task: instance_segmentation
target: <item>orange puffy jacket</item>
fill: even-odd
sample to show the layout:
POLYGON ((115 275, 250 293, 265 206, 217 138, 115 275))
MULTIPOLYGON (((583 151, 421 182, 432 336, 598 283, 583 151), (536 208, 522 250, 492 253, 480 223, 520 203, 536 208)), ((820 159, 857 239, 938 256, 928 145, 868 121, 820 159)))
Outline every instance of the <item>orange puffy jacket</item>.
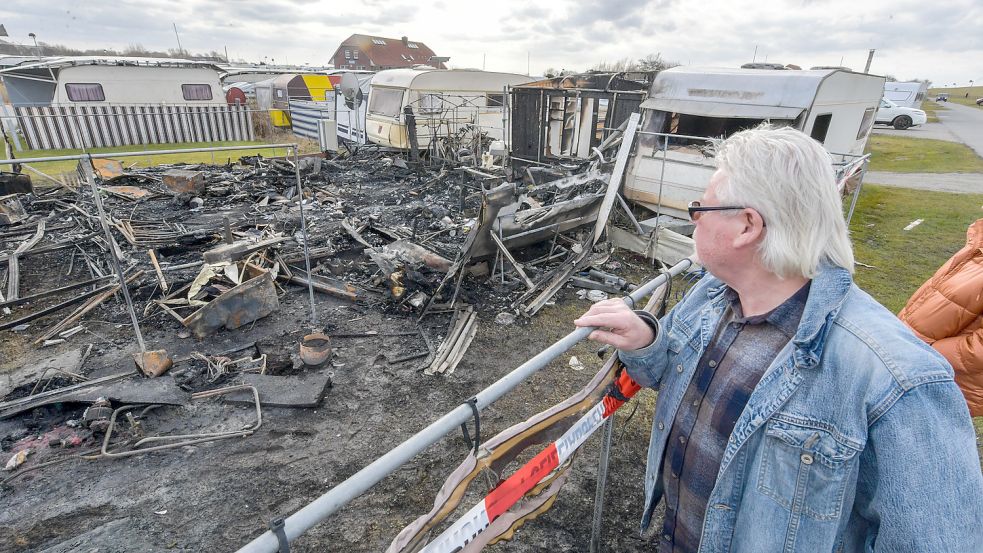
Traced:
POLYGON ((914 294, 899 314, 900 319, 913 330, 915 334, 945 356, 955 370, 955 379, 966 399, 972 416, 983 416, 983 219, 979 219, 968 228, 967 243, 926 282, 914 294))

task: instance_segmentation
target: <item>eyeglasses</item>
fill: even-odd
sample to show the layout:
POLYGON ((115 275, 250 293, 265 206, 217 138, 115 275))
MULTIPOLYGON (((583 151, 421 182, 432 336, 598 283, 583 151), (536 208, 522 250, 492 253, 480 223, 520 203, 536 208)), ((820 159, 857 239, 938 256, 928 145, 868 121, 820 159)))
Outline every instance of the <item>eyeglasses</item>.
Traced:
POLYGON ((737 210, 748 209, 744 206, 701 206, 700 201, 693 201, 688 204, 688 212, 691 222, 697 222, 704 212, 716 211, 737 210))

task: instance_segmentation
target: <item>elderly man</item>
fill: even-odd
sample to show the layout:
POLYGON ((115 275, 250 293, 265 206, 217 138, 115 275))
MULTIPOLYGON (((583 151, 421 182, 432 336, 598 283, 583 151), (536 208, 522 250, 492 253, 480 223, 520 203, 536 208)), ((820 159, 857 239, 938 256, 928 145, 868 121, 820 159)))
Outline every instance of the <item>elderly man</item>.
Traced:
POLYGON ((615 346, 630 375, 640 384, 659 390, 647 462, 642 529, 649 527, 655 506, 664 498, 666 506, 660 539, 660 552, 745 552, 983 552, 983 481, 972 423, 948 363, 852 282, 853 257, 829 155, 811 138, 793 129, 761 127, 736 133, 718 147, 717 168, 702 199, 690 205, 697 257, 709 272, 661 322, 614 299, 595 304, 576 324, 599 327, 590 337, 615 346))

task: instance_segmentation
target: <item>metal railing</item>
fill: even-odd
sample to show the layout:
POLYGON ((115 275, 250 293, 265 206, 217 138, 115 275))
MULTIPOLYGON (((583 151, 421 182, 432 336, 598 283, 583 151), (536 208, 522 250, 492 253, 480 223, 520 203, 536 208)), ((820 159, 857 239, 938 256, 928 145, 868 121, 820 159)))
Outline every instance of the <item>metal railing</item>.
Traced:
MULTIPOLYGON (((474 396, 471 400, 460 405, 295 513, 277 522, 276 528, 283 533, 288 541, 292 541, 321 521, 333 514, 405 464, 418 454, 474 417, 472 405, 480 411, 512 390, 521 383, 588 336, 596 328, 583 326, 573 331, 474 396)), ((687 270, 692 264, 691 259, 685 259, 630 294, 631 301, 637 303, 673 277, 687 270)), ((239 553, 275 553, 281 548, 276 533, 272 530, 268 530, 240 549, 239 553)))

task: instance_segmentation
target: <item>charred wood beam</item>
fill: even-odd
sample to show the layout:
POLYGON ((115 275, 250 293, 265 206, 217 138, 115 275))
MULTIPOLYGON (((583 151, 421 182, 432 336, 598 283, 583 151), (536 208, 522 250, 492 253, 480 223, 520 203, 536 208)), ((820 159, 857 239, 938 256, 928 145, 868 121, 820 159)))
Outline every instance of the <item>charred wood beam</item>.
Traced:
POLYGON ((352 285, 345 283, 344 288, 338 286, 334 283, 315 275, 311 276, 304 271, 295 267, 289 268, 294 273, 287 279, 291 282, 305 286, 312 286, 314 290, 339 298, 354 301, 361 299, 357 291, 352 285))
POLYGON ((12 410, 19 412, 29 409, 35 404, 44 404, 50 398, 68 394, 75 391, 99 385, 106 384, 129 378, 137 374, 135 371, 132 371, 90 380, 82 383, 40 393, 30 396, 0 403, 0 419, 6 418, 12 410))
POLYGON ((408 138, 410 146, 410 154, 412 161, 417 162, 419 161, 419 143, 417 133, 416 118, 412 106, 408 105, 404 107, 404 114, 405 122, 408 134, 408 138))
POLYGON ((5 307, 11 307, 16 306, 63 292, 72 290, 105 281, 108 277, 103 276, 96 278, 41 292, 13 300, 10 300, 0 303, 0 308, 5 307))
POLYGON ((38 311, 15 320, 0 324, 0 331, 10 329, 56 312, 103 292, 115 287, 114 283, 104 286, 69 299, 65 301, 38 311))
MULTIPOLYGON (((65 319, 51 327, 33 342, 34 345, 38 345, 67 328, 89 312, 112 296, 121 289, 121 285, 116 283, 77 309, 65 319)), ((143 276, 144 273, 141 269, 126 279, 124 285, 128 285, 137 279, 143 276)))
POLYGON ((16 300, 19 296, 19 256, 34 247, 44 236, 45 232, 46 220, 42 220, 38 222, 36 232, 32 237, 21 243, 9 257, 8 262, 8 277, 7 300, 16 300))
MULTIPOLYGON (((73 248, 80 243, 98 235, 98 233, 94 232, 83 236, 66 241, 41 248, 30 249, 18 255, 19 258, 23 258, 66 249, 73 248)), ((8 262, 14 254, 4 256, 0 256, 0 262, 8 262)))

